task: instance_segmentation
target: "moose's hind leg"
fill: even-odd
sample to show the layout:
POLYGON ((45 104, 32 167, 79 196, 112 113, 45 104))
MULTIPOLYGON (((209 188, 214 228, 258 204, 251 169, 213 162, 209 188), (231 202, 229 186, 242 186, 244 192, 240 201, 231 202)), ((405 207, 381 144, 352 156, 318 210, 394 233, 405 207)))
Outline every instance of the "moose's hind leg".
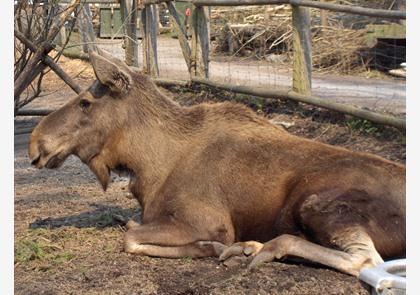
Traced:
POLYGON ((314 243, 296 236, 285 234, 278 237, 265 243, 262 248, 254 248, 255 252, 250 253, 244 242, 234 244, 224 250, 220 256, 220 260, 226 260, 231 258, 232 256, 245 254, 254 257, 249 268, 254 268, 262 263, 271 261, 289 256, 299 257, 307 260, 325 265, 351 275, 358 276, 361 269, 365 267, 371 267, 384 262, 376 250, 370 237, 364 233, 363 228, 349 228, 347 233, 339 236, 341 237, 336 242, 339 249, 334 249, 314 243), (243 254, 239 249, 241 247, 243 254))
MULTIPOLYGON (((296 210, 297 221, 304 235, 307 240, 300 239, 298 240, 289 238, 286 242, 282 241, 274 243, 285 245, 288 241, 290 249, 287 254, 305 258, 337 269, 353 275, 358 275, 361 269, 365 267, 372 267, 384 262, 375 245, 374 239, 378 239, 378 235, 383 235, 375 228, 380 227, 379 222, 386 223, 386 220, 379 221, 370 211, 374 210, 375 204, 378 200, 361 191, 351 190, 339 195, 329 194, 311 195, 304 200, 296 210)), ((259 261, 256 256, 255 263, 259 261)))
MULTIPOLYGON (((250 265, 251 269, 261 263, 290 256, 299 257, 328 266, 349 274, 357 276, 362 268, 374 266, 383 262, 383 260, 375 247, 374 242, 368 231, 369 216, 363 216, 363 210, 359 211, 356 204, 348 203, 349 199, 343 201, 333 196, 323 195, 325 196, 311 195, 304 200, 296 210, 295 218, 305 238, 284 234, 265 243, 262 249, 256 247, 254 253, 245 253, 246 247, 242 247, 244 254, 254 256, 250 265)), ((224 250, 220 257, 222 261, 233 255, 238 255, 238 248, 242 243, 237 243, 224 250)))
POLYGON ((264 247, 255 256, 250 265, 250 269, 262 263, 289 256, 299 257, 334 268, 338 270, 351 275, 358 276, 361 269, 365 267, 371 267, 384 262, 376 250, 371 240, 367 235, 363 235, 362 232, 355 228, 357 235, 360 234, 359 239, 343 238, 342 242, 347 246, 334 249, 319 245, 299 237, 285 234, 278 237, 264 244, 264 247))

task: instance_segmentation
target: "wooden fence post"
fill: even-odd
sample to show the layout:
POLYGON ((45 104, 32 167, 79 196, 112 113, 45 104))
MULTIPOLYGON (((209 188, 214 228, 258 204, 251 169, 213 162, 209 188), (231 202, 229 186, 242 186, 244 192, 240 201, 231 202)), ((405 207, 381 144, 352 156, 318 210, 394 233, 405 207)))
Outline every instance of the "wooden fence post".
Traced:
POLYGON ((186 62, 188 69, 188 70, 191 74, 191 49, 189 45, 188 40, 187 31, 185 27, 182 23, 180 19, 177 11, 175 6, 174 6, 173 2, 167 0, 166 5, 167 7, 171 18, 171 22, 176 33, 182 50, 182 53, 186 62))
POLYGON ((146 19, 146 12, 145 5, 141 5, 140 15, 140 19, 141 23, 140 24, 140 28, 142 40, 142 49, 143 67, 143 71, 146 73, 150 72, 148 71, 149 67, 148 62, 149 58, 147 55, 148 52, 147 47, 147 38, 146 19))
POLYGON ((137 8, 137 0, 125 0, 124 11, 124 21, 125 19, 124 25, 126 29, 125 32, 126 36, 125 37, 126 41, 125 43, 126 47, 125 48, 125 60, 126 64, 130 66, 134 66, 138 67, 138 48, 137 25, 137 15, 138 17, 137 8))
POLYGON ((88 53, 88 47, 87 42, 88 44, 88 38, 86 32, 86 30, 83 23, 83 12, 85 4, 81 5, 79 14, 76 20, 77 27, 79 35, 79 39, 81 44, 82 50, 84 53, 88 53))
POLYGON ((309 9, 293 5, 292 6, 293 32, 293 91, 301 94, 310 95, 311 93, 311 79, 312 63, 311 40, 311 30, 310 26, 311 18, 309 9))
POLYGON ((66 27, 64 24, 60 29, 59 33, 60 39, 60 46, 63 47, 64 47, 67 37, 67 32, 66 27))
MULTIPOLYGON (((321 9, 320 12, 321 21, 321 25, 323 28, 328 26, 328 14, 327 10, 323 9, 321 9)), ((327 0, 321 0, 321 2, 325 2, 327 0)))
MULTIPOLYGON (((68 35, 67 29, 65 24, 62 26, 61 26, 58 34, 59 42, 60 40, 59 45, 64 48, 68 35)), ((63 11, 65 9, 65 5, 59 3, 56 8, 55 11, 58 14, 59 11, 63 11)), ((59 21, 59 17, 57 16, 54 20, 54 22, 58 23, 59 21)))
MULTIPOLYGON (((128 46, 127 45, 128 40, 126 36, 127 34, 127 22, 128 10, 126 4, 126 0, 120 0, 120 15, 122 28, 123 38, 123 47, 124 49, 128 46)), ((112 36, 112 25, 110 22, 109 27, 109 28, 111 36, 112 36)), ((101 27, 102 25, 104 23, 101 23, 101 27)))
POLYGON ((191 74, 192 77, 200 77, 209 78, 209 61, 210 39, 210 7, 198 6, 194 6, 192 14, 192 31, 191 74))
POLYGON ((141 11, 142 33, 143 37, 142 41, 143 55, 143 67, 144 71, 153 77, 159 76, 159 71, 157 57, 157 35, 158 29, 156 20, 156 10, 154 5, 147 4, 141 11))
POLYGON ((133 55, 132 61, 133 61, 132 65, 136 67, 140 66, 139 65, 138 54, 139 56, 138 49, 138 39, 137 30, 138 10, 138 1, 136 0, 132 0, 132 12, 130 18, 130 30, 131 38, 129 42, 132 47, 133 55))
POLYGON ((80 37, 82 44, 83 52, 87 53, 90 51, 96 51, 96 46, 94 43, 96 39, 95 36, 92 23, 92 18, 90 9, 89 4, 82 4, 80 12, 77 21, 80 37))

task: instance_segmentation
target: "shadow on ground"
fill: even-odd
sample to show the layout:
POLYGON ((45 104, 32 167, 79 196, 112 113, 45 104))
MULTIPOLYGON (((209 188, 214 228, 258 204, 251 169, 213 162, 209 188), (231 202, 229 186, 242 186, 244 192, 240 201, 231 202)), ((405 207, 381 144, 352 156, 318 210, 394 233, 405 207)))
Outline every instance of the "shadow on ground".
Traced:
POLYGON ((94 227, 99 229, 107 227, 124 226, 129 219, 133 219, 138 222, 140 222, 140 209, 124 209, 118 206, 111 206, 95 203, 91 203, 90 206, 96 208, 96 209, 78 214, 56 218, 52 218, 50 217, 42 219, 38 219, 34 222, 29 224, 29 228, 33 229, 40 228, 46 228, 50 229, 68 226, 73 226, 77 228, 89 228, 94 227))

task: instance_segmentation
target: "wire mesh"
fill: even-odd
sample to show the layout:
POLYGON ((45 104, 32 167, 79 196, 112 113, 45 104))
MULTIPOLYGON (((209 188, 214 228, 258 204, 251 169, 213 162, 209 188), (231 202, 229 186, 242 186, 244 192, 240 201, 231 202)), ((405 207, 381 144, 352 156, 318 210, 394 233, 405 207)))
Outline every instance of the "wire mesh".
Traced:
MULTIPOLYGON (((312 79, 312 94, 332 101, 348 103, 359 106, 400 113, 405 113, 405 78, 390 76, 390 70, 404 71, 401 64, 405 62, 405 25, 386 20, 339 13, 327 12, 326 16, 327 22, 323 22, 320 10, 311 9, 312 59, 313 68, 312 79), (387 30, 389 28, 390 34, 378 34, 377 30, 387 30)), ((209 75, 211 80, 238 85, 287 89, 292 87, 293 63, 293 32, 291 7, 287 5, 271 5, 267 6, 211 7, 211 41, 210 68, 209 75)), ((160 5, 159 10, 161 34, 157 37, 157 49, 159 76, 163 78, 176 79, 188 79, 190 75, 178 41, 173 30, 167 27, 169 17, 165 5, 160 5)), ((107 39, 101 38, 97 39, 98 46, 110 52, 120 59, 125 59, 124 40, 113 37, 107 39)), ((176 7, 183 23, 188 24, 187 10, 189 6, 184 3, 176 7)), ((368 7, 388 9, 400 1, 384 1, 369 5, 368 7)), ((137 41, 140 68, 143 63, 142 38, 137 41)), ((367 5, 368 1, 337 1, 342 4, 357 5, 367 5)), ((187 31, 191 35, 190 25, 187 31)))
MULTIPOLYGON (((319 10, 311 9, 312 59, 312 94, 334 101, 349 103, 360 106, 402 113, 405 113, 405 79, 392 77, 388 71, 397 69, 404 72, 401 65, 405 60, 405 29, 403 25, 380 19, 328 12, 326 24, 321 23, 321 14, 319 10), (379 34, 373 30, 384 30, 390 28, 391 35, 379 34), (400 31, 395 31, 396 26, 400 31)), ((265 87, 288 88, 292 87, 293 63, 293 32, 291 7, 287 5, 273 5, 269 6, 216 7, 212 8, 211 28, 214 37, 210 78, 232 84, 265 87)), ((387 3, 373 7, 384 9, 387 3)))

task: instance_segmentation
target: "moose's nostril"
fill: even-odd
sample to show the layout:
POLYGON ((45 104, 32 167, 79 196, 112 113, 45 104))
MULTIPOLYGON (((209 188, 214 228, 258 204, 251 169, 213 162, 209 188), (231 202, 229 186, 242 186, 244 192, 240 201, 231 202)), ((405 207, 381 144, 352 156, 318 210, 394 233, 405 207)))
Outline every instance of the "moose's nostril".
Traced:
POLYGON ((39 162, 40 158, 40 155, 36 156, 32 161, 31 159, 31 165, 35 165, 39 162))

